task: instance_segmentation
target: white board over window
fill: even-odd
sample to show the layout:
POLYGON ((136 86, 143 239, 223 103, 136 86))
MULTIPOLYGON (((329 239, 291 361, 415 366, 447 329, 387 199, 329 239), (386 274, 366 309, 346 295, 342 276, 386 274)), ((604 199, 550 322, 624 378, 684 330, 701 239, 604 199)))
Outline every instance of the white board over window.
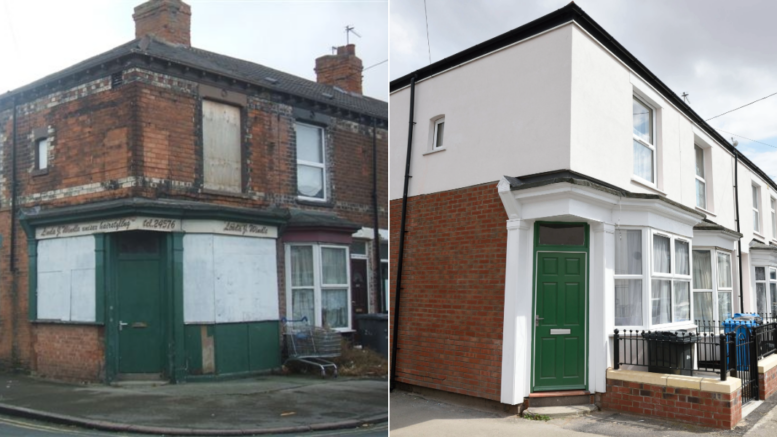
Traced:
POLYGON ((276 240, 270 239, 204 234, 186 234, 184 240, 184 323, 227 323, 272 320, 279 320, 279 310, 276 253, 276 240))
POLYGON ((95 267, 96 261, 94 236, 83 236, 38 241, 37 276, 37 319, 82 322, 94 322, 96 318, 96 286, 95 267))

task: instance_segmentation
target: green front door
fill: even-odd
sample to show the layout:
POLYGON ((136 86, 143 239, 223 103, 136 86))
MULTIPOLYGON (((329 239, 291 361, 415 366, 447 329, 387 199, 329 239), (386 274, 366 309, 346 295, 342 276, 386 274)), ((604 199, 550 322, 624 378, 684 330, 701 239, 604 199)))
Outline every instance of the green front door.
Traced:
POLYGON ((117 234, 117 277, 119 332, 119 357, 118 370, 120 374, 162 374, 164 363, 162 311, 163 307, 162 266, 159 234, 151 232, 126 232, 117 234))
POLYGON ((586 253, 537 252, 536 309, 534 336, 535 357, 533 386, 535 391, 585 389, 586 325, 585 313, 587 291, 586 264, 586 253))

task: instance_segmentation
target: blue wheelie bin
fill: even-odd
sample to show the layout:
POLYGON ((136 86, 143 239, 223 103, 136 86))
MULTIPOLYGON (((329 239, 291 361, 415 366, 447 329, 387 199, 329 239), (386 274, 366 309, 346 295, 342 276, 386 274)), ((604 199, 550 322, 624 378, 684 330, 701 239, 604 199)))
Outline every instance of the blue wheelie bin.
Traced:
MULTIPOLYGON (((745 330, 749 328, 753 328, 761 324, 762 318, 757 314, 752 314, 736 313, 730 318, 726 319, 723 323, 724 331, 727 334, 735 331, 736 338, 745 338, 746 335, 745 330)), ((736 350, 737 370, 742 371, 749 370, 749 347, 738 347, 736 350)), ((729 352, 728 357, 732 356, 729 352)))

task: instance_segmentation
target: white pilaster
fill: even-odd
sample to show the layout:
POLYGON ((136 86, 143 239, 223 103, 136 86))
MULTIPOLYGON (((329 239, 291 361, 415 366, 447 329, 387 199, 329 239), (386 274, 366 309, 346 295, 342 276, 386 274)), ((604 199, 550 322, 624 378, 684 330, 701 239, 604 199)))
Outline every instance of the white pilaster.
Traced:
POLYGON ((519 219, 507 220, 507 237, 505 283, 504 321, 503 326, 501 402, 510 405, 515 405, 523 402, 523 397, 528 395, 531 366, 530 359, 532 304, 532 281, 531 266, 533 265, 531 257, 532 226, 533 222, 519 219))
POLYGON ((590 255, 591 261, 589 287, 589 371, 589 392, 606 392, 606 369, 611 365, 610 334, 614 328, 614 225, 600 222, 591 224, 591 236, 590 255))

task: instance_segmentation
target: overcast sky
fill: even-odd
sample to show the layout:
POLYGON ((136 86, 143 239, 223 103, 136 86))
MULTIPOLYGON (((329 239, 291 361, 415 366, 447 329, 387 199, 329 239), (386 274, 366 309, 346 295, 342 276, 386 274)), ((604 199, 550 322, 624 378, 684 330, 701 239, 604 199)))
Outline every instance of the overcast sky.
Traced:
MULTIPOLYGON (((774 24, 777 2, 748 0, 741 1, 719 0, 576 0, 577 4, 676 93, 687 92, 693 109, 702 117, 706 119, 773 93, 777 93, 777 28, 774 24)), ((520 26, 566 5, 570 0, 496 0, 484 1, 450 0, 426 0, 427 6, 431 61, 435 62, 488 39, 520 26)), ((423 0, 391 0, 391 80, 429 64, 423 0)), ((726 138, 732 138, 730 132, 777 147, 777 95, 763 101, 708 122, 726 138)), ((763 145, 738 137, 740 150, 777 181, 777 148, 763 145)))
MULTIPOLYGON (((192 45, 199 48, 247 60, 315 81, 315 58, 331 53, 331 47, 346 44, 344 27, 349 24, 355 27, 361 38, 351 37, 365 68, 388 59, 388 2, 384 0, 352 0, 330 1, 323 0, 289 1, 243 0, 185 0, 192 8, 192 45)), ((145 1, 139 0, 0 0, 0 92, 14 89, 134 39, 133 8, 145 1)), ((364 91, 366 95, 383 100, 388 98, 388 62, 364 71, 364 91)))

